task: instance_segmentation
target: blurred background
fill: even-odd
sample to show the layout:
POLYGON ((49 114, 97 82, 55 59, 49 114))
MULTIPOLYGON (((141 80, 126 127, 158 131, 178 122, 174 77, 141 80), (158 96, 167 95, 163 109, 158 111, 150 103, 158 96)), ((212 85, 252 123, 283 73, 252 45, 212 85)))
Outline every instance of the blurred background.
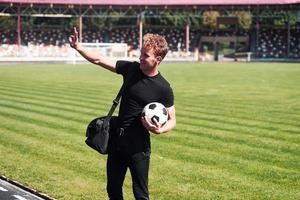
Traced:
POLYGON ((54 61, 67 62, 77 60, 81 60, 68 45, 68 37, 75 26, 80 33, 80 42, 89 43, 89 48, 94 48, 106 46, 107 55, 114 57, 125 57, 136 59, 143 35, 149 32, 161 34, 165 36, 170 46, 170 51, 166 60, 203 61, 248 61, 252 60, 257 61, 300 61, 300 0, 260 0, 252 1, 244 0, 236 1, 230 0, 204 1, 194 0, 186 2, 181 0, 167 1, 142 1, 136 0, 125 2, 119 0, 105 1, 100 0, 90 1, 72 0, 64 2, 56 0, 0 0, 0 61, 54 61))

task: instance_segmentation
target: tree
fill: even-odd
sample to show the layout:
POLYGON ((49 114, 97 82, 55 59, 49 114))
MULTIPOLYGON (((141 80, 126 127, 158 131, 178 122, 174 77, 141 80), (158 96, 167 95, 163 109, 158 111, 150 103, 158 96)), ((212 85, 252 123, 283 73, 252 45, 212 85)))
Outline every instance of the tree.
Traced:
POLYGON ((203 24, 212 28, 218 28, 217 25, 218 27, 217 22, 217 18, 220 17, 220 13, 217 11, 204 11, 202 17, 203 15, 203 24))
POLYGON ((239 26, 243 28, 244 29, 249 29, 252 23, 252 17, 250 12, 246 11, 237 11, 233 14, 237 17, 238 17, 239 26))
POLYGON ((5 29, 10 30, 16 30, 17 28, 17 17, 3 16, 1 17, 0 18, 0 25, 1 27, 5 27, 5 29))

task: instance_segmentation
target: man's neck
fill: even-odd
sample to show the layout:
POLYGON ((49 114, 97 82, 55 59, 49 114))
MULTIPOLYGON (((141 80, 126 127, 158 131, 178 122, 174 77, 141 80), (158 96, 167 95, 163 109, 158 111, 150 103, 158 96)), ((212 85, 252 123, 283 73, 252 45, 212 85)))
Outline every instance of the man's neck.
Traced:
POLYGON ((155 76, 159 73, 157 68, 156 68, 152 70, 142 70, 142 71, 146 76, 151 77, 155 76))

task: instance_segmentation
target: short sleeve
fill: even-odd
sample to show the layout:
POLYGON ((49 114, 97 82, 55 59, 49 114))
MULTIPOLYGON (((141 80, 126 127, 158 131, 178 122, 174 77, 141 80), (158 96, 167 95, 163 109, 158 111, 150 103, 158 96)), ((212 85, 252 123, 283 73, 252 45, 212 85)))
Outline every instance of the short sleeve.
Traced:
POLYGON ((173 91, 171 87, 169 87, 166 91, 163 99, 162 102, 167 108, 173 106, 174 104, 174 96, 173 91))
POLYGON ((126 61, 125 61, 119 60, 121 61, 117 61, 116 66, 116 71, 119 75, 120 74, 124 76, 126 73, 127 75, 129 64, 130 66, 130 62, 126 61))

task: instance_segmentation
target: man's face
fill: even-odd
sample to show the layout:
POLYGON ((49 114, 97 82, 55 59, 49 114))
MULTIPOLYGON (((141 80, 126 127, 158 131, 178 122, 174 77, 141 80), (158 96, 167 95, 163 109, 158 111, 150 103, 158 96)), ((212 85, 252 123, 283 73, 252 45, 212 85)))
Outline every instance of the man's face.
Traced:
POLYGON ((141 69, 146 71, 151 70, 157 66, 160 62, 160 56, 155 56, 153 50, 154 49, 147 49, 143 47, 142 47, 141 51, 140 60, 140 67, 141 69))

